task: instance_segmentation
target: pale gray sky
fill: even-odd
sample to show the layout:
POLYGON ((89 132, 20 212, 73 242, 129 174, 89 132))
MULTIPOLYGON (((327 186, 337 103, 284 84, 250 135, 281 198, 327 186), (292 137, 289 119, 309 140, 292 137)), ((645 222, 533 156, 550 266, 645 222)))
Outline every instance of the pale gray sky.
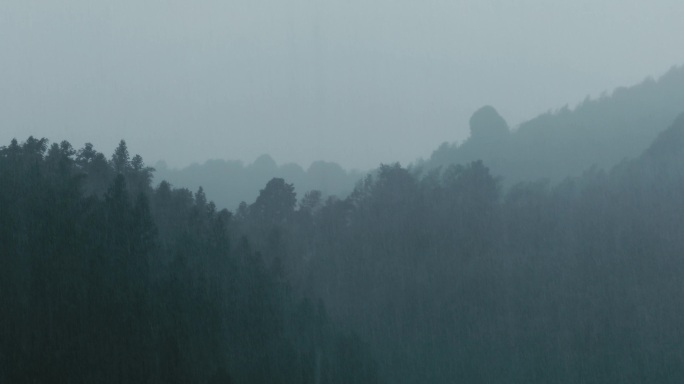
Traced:
POLYGON ((0 145, 6 145, 14 137, 22 141, 30 135, 57 140, 67 139, 77 148, 89 141, 109 156, 120 138, 126 138, 133 153, 141 153, 150 165, 162 158, 175 167, 212 158, 252 160, 267 152, 280 163, 293 161, 306 166, 313 160, 335 161, 346 167, 371 168, 382 162, 400 161, 404 163, 429 155, 442 141, 461 141, 468 135, 467 118, 484 104, 493 104, 512 126, 536 115, 624 85, 633 85, 648 76, 658 77, 674 65, 684 64, 684 2, 680 0, 560 0, 392 0, 251 0, 231 1, 129 0, 107 1, 77 0, 0 0, 0 145))

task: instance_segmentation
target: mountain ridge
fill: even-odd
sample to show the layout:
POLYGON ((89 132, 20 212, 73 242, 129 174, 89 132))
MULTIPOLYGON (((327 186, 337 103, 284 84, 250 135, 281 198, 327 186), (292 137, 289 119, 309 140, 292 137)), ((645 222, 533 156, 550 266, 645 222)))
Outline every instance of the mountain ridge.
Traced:
POLYGON ((684 66, 675 66, 656 80, 649 78, 634 86, 617 88, 609 95, 605 95, 597 99, 586 99, 573 109, 566 107, 542 114, 521 124, 516 128, 508 131, 509 135, 500 135, 494 140, 472 135, 462 143, 444 143, 426 160, 418 160, 415 165, 428 169, 455 163, 465 163, 476 160, 483 160, 495 174, 502 176, 506 185, 512 185, 517 182, 545 178, 558 182, 569 176, 576 176, 592 166, 608 169, 626 159, 638 157, 656 137, 660 132, 665 130, 680 113, 684 112, 684 66))

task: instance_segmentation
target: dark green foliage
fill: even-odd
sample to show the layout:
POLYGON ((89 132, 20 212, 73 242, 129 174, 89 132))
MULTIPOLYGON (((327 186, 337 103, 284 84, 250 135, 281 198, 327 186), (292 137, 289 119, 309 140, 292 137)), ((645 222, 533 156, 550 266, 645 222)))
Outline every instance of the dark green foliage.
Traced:
MULTIPOLYGON (((593 169, 556 185, 545 180, 516 184, 505 193, 482 161, 422 173, 396 165, 386 165, 360 183, 347 200, 331 199, 315 210, 305 198, 285 240, 290 248, 308 256, 296 264, 304 277, 292 288, 324 299, 331 318, 355 331, 376 357, 379 377, 394 383, 512 382, 517 383, 559 383, 680 382, 684 377, 683 335, 680 324, 684 319, 681 281, 684 217, 684 117, 680 117, 640 158, 622 163, 610 171, 593 169)), ((340 338, 336 348, 341 357, 354 348, 340 338)))
POLYGON ((547 180, 521 182, 506 190, 482 161, 423 171, 386 164, 362 181, 347 199, 323 198, 319 192, 309 192, 297 203, 293 185, 274 177, 251 204, 243 203, 235 213, 217 210, 200 187, 196 193, 162 182, 153 190, 149 184, 151 171, 137 156, 119 173, 89 146, 76 152, 66 143, 50 146, 33 138, 0 149, 0 358, 0 382, 23 383, 98 382, 191 383, 612 383, 635 382, 681 383, 684 378, 684 301, 684 260, 684 114, 640 156, 606 171, 595 168, 557 184, 547 180))
POLYGON ((114 171, 122 174, 127 172, 131 168, 130 157, 125 140, 121 140, 112 157, 111 161, 114 171))
POLYGON ((273 178, 267 184, 265 188, 261 191, 254 204, 250 206, 251 215, 255 216, 256 219, 263 222, 270 222, 270 224, 285 224, 292 217, 297 200, 293 185, 285 183, 284 179, 278 178, 273 178))
MULTIPOLYGON (((301 318, 300 299, 291 294, 282 276, 230 228, 233 215, 209 202, 201 188, 194 194, 184 189, 174 189, 164 181, 154 191, 150 185, 152 172, 137 154, 131 161, 123 140, 109 162, 89 144, 77 152, 66 142, 48 147, 47 140, 30 138, 23 145, 15 141, 0 151, 0 383, 61 383, 84 382, 111 383, 302 383, 304 377, 323 383, 332 383, 332 369, 372 366, 365 346, 350 364, 334 347, 338 336, 320 307, 311 321, 301 318)), ((268 186, 255 208, 261 221, 283 225, 292 218, 296 201, 291 186, 281 181, 268 186)))

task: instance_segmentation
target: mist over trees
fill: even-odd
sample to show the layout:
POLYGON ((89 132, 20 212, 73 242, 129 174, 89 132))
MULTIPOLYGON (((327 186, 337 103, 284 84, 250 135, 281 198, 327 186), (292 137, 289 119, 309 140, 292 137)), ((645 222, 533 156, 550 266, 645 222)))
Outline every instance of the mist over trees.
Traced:
MULTIPOLYGON (((504 188, 509 188, 519 182, 543 179, 556 183, 566 178, 579 176, 588 168, 609 169, 626 159, 638 156, 661 131, 665 130, 682 110, 684 103, 684 66, 673 68, 656 80, 649 78, 636 86, 619 88, 596 99, 587 98, 571 110, 568 106, 543 114, 512 128, 493 106, 484 106, 475 112, 469 121, 470 137, 461 143, 444 143, 435 150, 428 159, 416 161, 412 167, 428 170, 452 164, 461 164, 481 160, 500 178, 504 188)), ((293 184, 300 195, 307 191, 316 190, 327 196, 347 197, 365 173, 354 170, 349 172, 334 162, 314 161, 306 170, 294 163, 279 165, 268 155, 263 155, 247 166, 242 161, 212 160, 178 169, 169 169, 163 161, 156 164, 155 181, 167 180, 174 185, 195 190, 202 185, 210 198, 221 208, 236 209, 241 202, 252 200, 264 184, 274 177, 282 178, 293 184)))
POLYGON ((506 123, 491 106, 478 111, 470 122, 471 136, 462 143, 444 143, 419 165, 429 169, 442 165, 459 164, 482 159, 491 169, 493 173, 503 177, 503 184, 510 187, 518 182, 547 178, 554 182, 559 182, 570 176, 577 176, 593 166, 606 170, 627 158, 635 158, 662 131, 666 129, 681 111, 684 104, 684 67, 680 66, 672 69, 655 81, 650 78, 635 86, 620 88, 597 99, 587 99, 572 109, 566 107, 543 114, 524 123, 512 130, 505 130, 506 123))
MULTIPOLYGON (((266 247, 279 244, 266 253, 281 258, 285 273, 307 296, 321 295, 334 319, 355 329, 371 346, 380 367, 381 376, 389 382, 406 383, 501 382, 534 383, 680 382, 684 377, 682 355, 677 352, 684 338, 680 325, 684 312, 679 281, 684 268, 681 258, 684 199, 684 114, 638 158, 620 163, 610 171, 592 170, 554 185, 545 180, 520 183, 507 191, 482 162, 454 165, 425 173, 395 165, 382 165, 376 175, 368 176, 346 200, 331 199, 313 209, 302 209, 287 219, 249 230, 266 247)), ((247 209, 262 212, 258 201, 247 209)), ((264 190, 260 197, 273 194, 264 190)))
POLYGON ((460 146, 443 145, 428 161, 408 167, 386 163, 360 180, 348 195, 304 189, 328 176, 337 189, 352 175, 331 164, 319 164, 321 175, 292 166, 279 167, 267 156, 249 166, 217 160, 177 172, 198 188, 178 188, 137 156, 130 156, 125 140, 107 157, 88 144, 81 149, 32 137, 0 147, 0 382, 17 383, 500 383, 613 383, 636 382, 681 383, 684 379, 684 301, 684 259, 684 117, 681 97, 682 69, 674 69, 663 77, 566 110, 540 116, 513 131, 493 107, 484 107, 471 118, 471 138, 460 146), (229 211, 211 201, 231 184, 248 197, 229 211), (235 175, 215 181, 215 174, 235 175))
POLYGON ((292 163, 284 164, 279 166, 269 155, 262 155, 251 164, 245 165, 240 161, 210 160, 202 164, 194 164, 181 169, 169 169, 163 162, 157 163, 155 176, 156 180, 166 180, 174 185, 185 187, 194 190, 202 186, 209 197, 220 207, 235 210, 242 201, 251 201, 258 193, 265 183, 274 177, 283 178, 294 184, 300 193, 312 190, 320 191, 324 196, 347 196, 353 189, 357 181, 364 175, 360 172, 344 170, 341 166, 333 162, 315 161, 305 170, 299 165, 292 163))
POLYGON ((377 383, 376 369, 364 343, 352 333, 340 331, 331 321, 322 302, 291 294, 288 283, 273 263, 268 263, 246 238, 234 235, 232 214, 208 202, 202 188, 195 193, 163 183, 151 188, 152 169, 145 166, 140 156, 131 157, 123 140, 109 160, 90 145, 76 151, 67 141, 49 146, 45 139, 30 138, 21 145, 15 140, 0 149, 0 350, 0 383, 245 383, 249 382, 310 383, 377 383))

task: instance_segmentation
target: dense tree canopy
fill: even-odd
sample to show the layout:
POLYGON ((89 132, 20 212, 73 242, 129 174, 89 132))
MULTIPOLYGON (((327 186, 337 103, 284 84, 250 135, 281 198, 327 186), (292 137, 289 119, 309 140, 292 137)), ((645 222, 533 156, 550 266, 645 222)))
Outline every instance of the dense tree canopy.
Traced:
POLYGON ((385 165, 359 182, 348 198, 324 198, 319 191, 309 191, 298 202, 294 186, 281 178, 272 178, 250 204, 244 202, 234 213, 216 208, 200 187, 196 192, 174 188, 166 181, 151 186, 153 172, 137 154, 131 159, 123 140, 109 161, 89 144, 77 151, 68 142, 49 144, 47 140, 32 138, 0 148, 0 333, 0 382, 19 383, 101 382, 106 383, 486 383, 612 383, 635 382, 681 383, 684 378, 682 276, 684 272, 684 118, 682 114, 643 154, 607 170, 592 167, 582 175, 556 183, 532 179, 506 188, 482 160, 430 169, 385 165))
MULTIPOLYGON (((346 374, 359 383, 377 383, 376 368, 364 344, 351 333, 339 331, 331 322, 322 303, 312 309, 310 301, 291 293, 287 283, 248 242, 230 230, 232 219, 228 210, 217 211, 200 188, 194 195, 186 189, 175 189, 165 182, 153 189, 150 184, 152 172, 137 154, 131 161, 123 140, 109 162, 89 144, 77 152, 66 141, 49 147, 47 140, 31 138, 20 144, 15 140, 0 149, 0 308, 0 383, 60 383, 83 382, 114 383, 341 383, 346 374)), ((255 206, 264 205, 264 211, 254 215, 291 215, 296 201, 291 186, 279 181, 265 189, 266 194, 255 206)))

